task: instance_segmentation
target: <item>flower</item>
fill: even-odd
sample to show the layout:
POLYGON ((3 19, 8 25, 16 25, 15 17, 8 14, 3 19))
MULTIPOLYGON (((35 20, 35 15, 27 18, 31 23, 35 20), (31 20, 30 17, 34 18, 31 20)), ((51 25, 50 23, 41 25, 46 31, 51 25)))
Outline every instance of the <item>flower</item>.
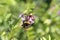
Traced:
POLYGON ((57 14, 60 15, 60 9, 57 14))
POLYGON ((19 19, 22 15, 24 14, 19 14, 19 19))

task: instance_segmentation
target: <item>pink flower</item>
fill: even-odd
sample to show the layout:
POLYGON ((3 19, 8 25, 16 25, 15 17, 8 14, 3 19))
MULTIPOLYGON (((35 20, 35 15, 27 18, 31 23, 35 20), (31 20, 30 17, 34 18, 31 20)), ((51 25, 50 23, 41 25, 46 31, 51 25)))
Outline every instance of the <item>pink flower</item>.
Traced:
POLYGON ((60 15, 60 9, 57 14, 60 15))
POLYGON ((23 14, 21 14, 20 13, 19 18, 23 16, 23 14))

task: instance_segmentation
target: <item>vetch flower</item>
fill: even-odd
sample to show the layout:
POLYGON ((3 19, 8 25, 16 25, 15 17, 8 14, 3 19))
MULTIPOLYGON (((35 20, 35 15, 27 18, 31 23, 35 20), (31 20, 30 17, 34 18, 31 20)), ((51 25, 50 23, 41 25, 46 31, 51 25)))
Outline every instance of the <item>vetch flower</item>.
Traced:
POLYGON ((19 14, 19 19, 22 15, 24 14, 19 14))
POLYGON ((60 9, 57 14, 60 15, 60 9))

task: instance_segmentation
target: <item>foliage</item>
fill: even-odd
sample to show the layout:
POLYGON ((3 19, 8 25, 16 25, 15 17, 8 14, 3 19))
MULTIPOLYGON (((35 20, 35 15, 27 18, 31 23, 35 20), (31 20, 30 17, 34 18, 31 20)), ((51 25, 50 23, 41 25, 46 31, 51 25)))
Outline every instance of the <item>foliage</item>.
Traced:
POLYGON ((60 1, 58 0, 50 0, 48 5, 48 0, 0 0, 0 40, 60 40, 60 14, 58 14, 58 13, 60 9, 60 1), (24 30, 21 25, 21 19, 19 18, 19 14, 25 12, 23 11, 28 10, 28 12, 27 13, 31 11, 33 12, 33 13, 36 17, 35 24, 29 28, 28 27, 27 31, 24 30), (33 11, 31 9, 32 7, 33 11))

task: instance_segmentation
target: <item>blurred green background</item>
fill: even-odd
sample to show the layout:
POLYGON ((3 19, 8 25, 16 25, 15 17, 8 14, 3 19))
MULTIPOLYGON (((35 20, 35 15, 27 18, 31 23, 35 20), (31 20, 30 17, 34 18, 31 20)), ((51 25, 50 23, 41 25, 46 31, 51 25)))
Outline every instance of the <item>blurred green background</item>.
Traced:
POLYGON ((60 40, 60 0, 0 0, 0 40, 60 40), (38 18, 36 18, 34 26, 33 26, 29 28, 28 27, 28 31, 24 31, 24 29, 20 26, 21 24, 21 19, 19 18, 19 14, 25 12, 23 11, 28 10, 33 12, 33 14, 38 18), (33 11, 31 9, 32 7, 33 11))

